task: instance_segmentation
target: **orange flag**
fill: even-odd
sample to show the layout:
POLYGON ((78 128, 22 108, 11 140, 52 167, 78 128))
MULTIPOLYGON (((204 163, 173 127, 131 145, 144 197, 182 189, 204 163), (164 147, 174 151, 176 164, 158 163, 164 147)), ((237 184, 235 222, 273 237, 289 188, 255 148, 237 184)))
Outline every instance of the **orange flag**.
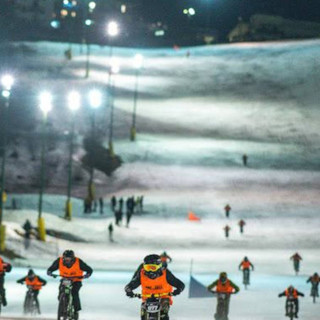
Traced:
POLYGON ((188 220, 191 221, 199 221, 201 220, 197 215, 190 211, 188 214, 188 220))

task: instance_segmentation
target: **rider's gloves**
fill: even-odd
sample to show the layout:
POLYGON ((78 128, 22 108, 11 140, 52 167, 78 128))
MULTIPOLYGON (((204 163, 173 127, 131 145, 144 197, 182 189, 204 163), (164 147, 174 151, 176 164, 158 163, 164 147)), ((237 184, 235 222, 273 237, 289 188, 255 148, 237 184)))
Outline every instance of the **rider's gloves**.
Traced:
POLYGON ((52 276, 52 272, 51 271, 47 271, 47 275, 50 276, 52 276))
POLYGON ((173 296, 179 295, 181 292, 181 290, 177 289, 175 289, 172 293, 173 296))
POLYGON ((134 295, 134 293, 130 290, 126 290, 126 294, 127 296, 132 298, 134 295))
POLYGON ((281 297, 281 294, 278 294, 278 297, 281 297))

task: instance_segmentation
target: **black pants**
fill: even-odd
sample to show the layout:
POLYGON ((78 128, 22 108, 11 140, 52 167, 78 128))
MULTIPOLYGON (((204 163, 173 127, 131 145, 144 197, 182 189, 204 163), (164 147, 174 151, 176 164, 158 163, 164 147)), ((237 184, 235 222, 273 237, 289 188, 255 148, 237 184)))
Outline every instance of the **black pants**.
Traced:
MULTIPOLYGON (((73 283, 72 290, 73 303, 75 311, 76 312, 80 311, 81 309, 81 304, 79 294, 80 289, 82 285, 83 284, 79 281, 73 283)), ((61 293, 62 289, 62 287, 60 284, 59 292, 61 293)), ((59 297, 60 299, 60 295, 59 293, 59 297)))
MULTIPOLYGON (((299 310, 299 303, 298 299, 293 299, 292 301, 294 302, 295 306, 295 313, 298 314, 299 310)), ((289 309, 288 311, 289 300, 287 298, 286 303, 286 313, 288 313, 289 309)))
POLYGON ((3 274, 1 275, 0 276, 0 291, 3 298, 4 300, 5 298, 5 294, 4 283, 5 277, 4 279, 4 274, 3 274))

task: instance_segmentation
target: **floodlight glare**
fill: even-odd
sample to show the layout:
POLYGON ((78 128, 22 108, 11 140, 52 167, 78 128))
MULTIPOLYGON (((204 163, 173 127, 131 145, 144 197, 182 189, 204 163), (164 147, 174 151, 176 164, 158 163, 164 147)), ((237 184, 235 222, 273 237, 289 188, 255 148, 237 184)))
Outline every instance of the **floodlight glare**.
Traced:
POLYGON ((52 110, 52 96, 50 92, 44 91, 46 92, 42 92, 39 97, 40 102, 39 106, 41 110, 45 116, 52 110))
POLYGON ((111 21, 111 23, 110 21, 107 27, 107 31, 108 35, 113 37, 117 35, 118 35, 119 31, 119 29, 118 25, 115 21, 111 21))
POLYGON ((102 97, 101 92, 95 89, 89 92, 89 98, 90 106, 93 108, 99 108, 102 102, 102 97))
POLYGON ((119 73, 120 69, 120 64, 118 59, 116 58, 112 58, 111 61, 110 65, 111 69, 111 73, 115 74, 119 73))
POLYGON ((10 97, 10 91, 8 90, 3 90, 2 92, 2 96, 7 99, 10 97))
POLYGON ((10 90, 14 82, 14 80, 12 76, 7 74, 8 75, 4 75, 1 79, 2 86, 5 88, 3 89, 10 90))
POLYGON ((75 111, 79 109, 80 107, 80 102, 81 98, 80 95, 77 91, 73 91, 69 93, 68 98, 68 106, 71 111, 75 111))
POLYGON ((86 19, 85 22, 86 26, 91 26, 93 23, 94 22, 90 19, 86 19))
POLYGON ((189 8, 189 10, 188 11, 190 16, 192 16, 196 14, 196 12, 194 8, 189 8))
POLYGON ((91 1, 88 5, 91 10, 94 10, 96 7, 96 3, 93 1, 91 1))
POLYGON ((143 63, 143 56, 140 54, 136 54, 134 58, 134 66, 136 69, 140 69, 142 67, 143 63))

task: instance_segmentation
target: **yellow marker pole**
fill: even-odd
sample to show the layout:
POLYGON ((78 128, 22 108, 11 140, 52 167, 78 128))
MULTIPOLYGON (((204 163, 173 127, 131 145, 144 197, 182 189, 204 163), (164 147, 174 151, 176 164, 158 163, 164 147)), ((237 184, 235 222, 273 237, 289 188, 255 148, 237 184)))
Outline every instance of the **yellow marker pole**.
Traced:
POLYGON ((6 248, 5 242, 6 236, 6 227, 5 225, 1 225, 0 228, 0 252, 4 252, 6 248))
POLYGON ((41 218, 38 218, 38 225, 39 239, 42 241, 46 241, 46 236, 45 221, 43 217, 39 217, 41 218))

